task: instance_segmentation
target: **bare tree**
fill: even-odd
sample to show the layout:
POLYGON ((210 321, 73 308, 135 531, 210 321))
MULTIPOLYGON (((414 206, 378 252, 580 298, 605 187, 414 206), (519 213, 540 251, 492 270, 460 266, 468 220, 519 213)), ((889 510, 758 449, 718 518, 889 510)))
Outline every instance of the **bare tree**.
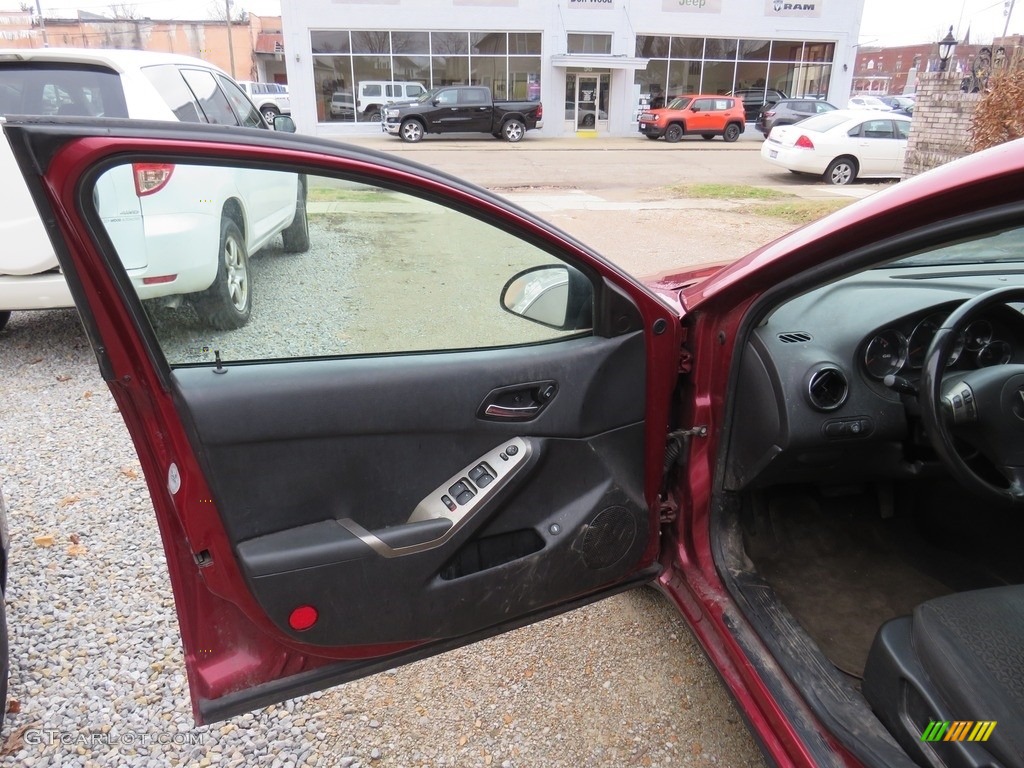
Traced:
POLYGON ((141 17, 137 7, 133 4, 129 3, 115 3, 110 5, 110 10, 115 19, 126 20, 139 20, 141 17))
POLYGON ((222 0, 209 0, 207 7, 207 17, 219 21, 226 21, 228 16, 228 6, 230 6, 230 20, 233 22, 244 22, 248 20, 248 12, 233 0, 227 4, 222 0))

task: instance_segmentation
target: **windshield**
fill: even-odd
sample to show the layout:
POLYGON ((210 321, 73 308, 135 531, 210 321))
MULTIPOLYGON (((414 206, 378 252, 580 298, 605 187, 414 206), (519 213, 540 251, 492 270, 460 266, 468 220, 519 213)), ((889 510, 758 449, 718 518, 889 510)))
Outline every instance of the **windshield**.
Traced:
POLYGON ((424 103, 430 101, 434 96, 440 89, 432 89, 424 92, 416 99, 416 103, 424 103))
POLYGON ((1024 261, 1024 229, 1011 229, 983 238, 961 241, 932 250, 919 253, 879 267, 883 269, 929 266, 970 265, 993 263, 1019 262, 1024 261))
POLYGON ((677 110, 684 109, 689 105, 692 100, 692 97, 679 97, 674 99, 668 104, 668 108, 677 110))

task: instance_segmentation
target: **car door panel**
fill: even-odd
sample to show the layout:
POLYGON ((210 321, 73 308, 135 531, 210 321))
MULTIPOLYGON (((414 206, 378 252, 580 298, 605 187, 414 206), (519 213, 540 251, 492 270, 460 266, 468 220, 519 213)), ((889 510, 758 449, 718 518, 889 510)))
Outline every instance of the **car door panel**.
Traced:
MULTIPOLYGON (((48 223, 97 357, 139 452, 160 525, 180 622, 196 719, 201 723, 463 644, 649 579, 657 573, 663 440, 679 357, 677 312, 567 237, 483 191, 423 168, 327 143, 239 130, 236 135, 197 126, 53 126, 27 120, 7 125, 18 159, 48 223), (220 351, 247 337, 253 327, 221 333, 199 362, 175 360, 149 307, 138 300, 94 206, 92 186, 106 157, 158 160, 171 150, 176 161, 229 157, 270 170, 343 173, 379 180, 384 191, 408 190, 417 201, 427 194, 455 219, 455 230, 443 225, 446 251, 456 247, 461 216, 470 260, 516 262, 508 245, 523 244, 548 261, 562 259, 584 271, 593 295, 593 329, 547 341, 494 346, 469 326, 470 343, 447 351, 312 357, 300 349, 287 358, 219 362, 220 351), (496 393, 534 392, 542 384, 550 399, 531 418, 507 420, 483 412, 496 393), (459 499, 462 480, 475 494, 451 509, 442 497, 459 499), (478 226, 493 226, 493 235, 476 236, 478 226), (484 465, 492 480, 473 474, 484 465)), ((419 204, 391 205, 406 227, 418 216, 419 204)), ((329 252, 315 243, 308 262, 320 271, 329 252)), ((468 272, 454 282, 463 295, 476 284, 468 272)), ((297 298, 310 295, 301 280, 287 286, 297 298)), ((517 267, 508 266, 493 274, 511 282, 517 267)), ((357 191, 355 205, 365 205, 366 192, 357 191)))

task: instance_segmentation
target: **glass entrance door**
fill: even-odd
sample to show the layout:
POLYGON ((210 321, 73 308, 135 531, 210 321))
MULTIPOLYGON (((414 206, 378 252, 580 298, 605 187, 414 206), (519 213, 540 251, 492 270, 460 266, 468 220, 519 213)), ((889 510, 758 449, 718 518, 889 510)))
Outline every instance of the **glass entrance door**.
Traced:
POLYGON ((598 115, 599 87, 600 76, 594 75, 584 75, 580 74, 577 79, 576 108, 576 130, 586 130, 595 128, 598 115))

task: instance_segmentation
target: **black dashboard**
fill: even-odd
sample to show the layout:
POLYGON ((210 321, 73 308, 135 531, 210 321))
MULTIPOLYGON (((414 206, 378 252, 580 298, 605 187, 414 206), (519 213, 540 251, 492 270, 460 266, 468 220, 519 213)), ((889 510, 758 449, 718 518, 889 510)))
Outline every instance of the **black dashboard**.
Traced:
MULTIPOLYGON (((743 350, 736 393, 732 441, 727 464, 726 487, 733 490, 793 482, 857 482, 914 477, 941 466, 932 460, 917 425, 916 387, 927 350, 936 331, 959 304, 987 290, 1024 283, 1024 273, 1019 264, 998 264, 895 267, 871 270, 828 284, 791 300, 771 312, 752 333, 743 350)), ((961 334, 947 367, 949 373, 1008 363, 1024 363, 1024 316, 1018 306, 999 306, 977 316, 961 334)))

